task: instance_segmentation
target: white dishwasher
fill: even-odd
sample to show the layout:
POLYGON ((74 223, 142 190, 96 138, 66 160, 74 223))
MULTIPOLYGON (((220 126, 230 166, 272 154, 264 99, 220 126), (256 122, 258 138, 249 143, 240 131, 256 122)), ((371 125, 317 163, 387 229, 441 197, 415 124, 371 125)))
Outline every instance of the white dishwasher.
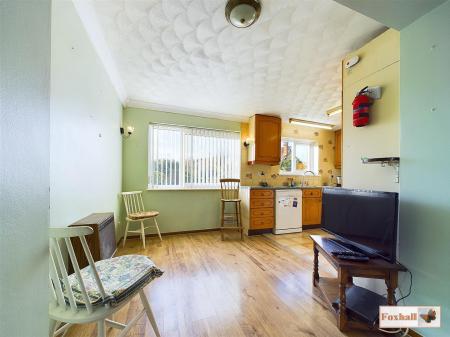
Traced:
POLYGON ((293 233, 302 231, 302 189, 282 189, 275 191, 275 221, 274 234, 293 233))

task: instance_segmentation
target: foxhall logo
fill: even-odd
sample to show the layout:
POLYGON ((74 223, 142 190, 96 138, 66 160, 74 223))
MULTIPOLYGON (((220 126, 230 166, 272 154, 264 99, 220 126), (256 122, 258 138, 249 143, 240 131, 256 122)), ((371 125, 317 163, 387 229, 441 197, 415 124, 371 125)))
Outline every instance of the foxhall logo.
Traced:
POLYGON ((380 306, 379 315, 379 324, 380 328, 411 328, 418 327, 422 328, 429 327, 440 327, 440 306, 432 306, 428 307, 424 306, 380 306))

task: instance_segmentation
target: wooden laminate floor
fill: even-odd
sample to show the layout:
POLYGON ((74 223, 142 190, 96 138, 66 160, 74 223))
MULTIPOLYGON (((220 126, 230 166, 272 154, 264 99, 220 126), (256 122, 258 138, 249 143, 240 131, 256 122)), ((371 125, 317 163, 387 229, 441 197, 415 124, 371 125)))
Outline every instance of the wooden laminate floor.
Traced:
MULTIPOLYGON (((350 336, 382 336, 376 333, 354 331, 343 334, 337 329, 334 317, 329 311, 319 294, 312 286, 312 245, 308 234, 318 234, 321 230, 311 230, 296 234, 254 236, 241 241, 231 235, 227 241, 221 241, 219 232, 211 232, 163 236, 163 243, 156 238, 147 238, 147 248, 143 250, 138 239, 127 240, 126 248, 119 248, 117 255, 134 254, 146 254, 165 272, 162 277, 152 282, 146 289, 151 304, 162 336, 166 337, 211 336, 237 337, 242 336, 315 336, 319 337, 350 336)), ((116 320, 124 322, 135 314, 142 307, 137 296, 115 316, 116 320)), ((67 337, 96 337, 95 324, 71 326, 67 337)), ((144 316, 128 336, 154 336, 152 328, 144 316)), ((334 271, 326 261, 320 259, 320 276, 335 276, 334 271)), ((118 331, 110 328, 108 337, 116 336, 118 331)))

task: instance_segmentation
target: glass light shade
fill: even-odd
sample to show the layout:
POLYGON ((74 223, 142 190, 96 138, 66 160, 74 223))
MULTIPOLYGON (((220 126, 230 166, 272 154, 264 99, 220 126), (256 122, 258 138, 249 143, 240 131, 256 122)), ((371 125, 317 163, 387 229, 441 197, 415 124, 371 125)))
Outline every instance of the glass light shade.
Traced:
POLYGON ((259 0, 228 0, 227 4, 225 8, 225 15, 228 21, 234 26, 238 28, 245 28, 251 26, 259 18, 261 11, 261 5, 259 0))
POLYGON ((249 26, 255 21, 256 17, 256 12, 255 8, 247 4, 240 4, 232 9, 230 13, 230 21, 233 26, 240 28, 244 28, 249 26))

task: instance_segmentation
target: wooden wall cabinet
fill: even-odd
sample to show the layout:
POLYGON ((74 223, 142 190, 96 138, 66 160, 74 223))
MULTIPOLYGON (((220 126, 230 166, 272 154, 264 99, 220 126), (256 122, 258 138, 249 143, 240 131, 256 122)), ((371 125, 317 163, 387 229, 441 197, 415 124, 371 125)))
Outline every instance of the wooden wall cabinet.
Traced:
POLYGON ((342 163, 342 130, 338 130, 336 131, 335 132, 335 168, 337 169, 341 169, 342 163))
POLYGON ((249 123, 249 137, 252 141, 248 148, 248 164, 252 165, 255 164, 278 165, 280 161, 281 141, 281 120, 279 117, 263 115, 258 115, 258 114, 251 117, 249 123))
POLYGON ((302 204, 302 226, 307 228, 308 226, 317 225, 321 225, 322 201, 322 189, 303 189, 302 204))

